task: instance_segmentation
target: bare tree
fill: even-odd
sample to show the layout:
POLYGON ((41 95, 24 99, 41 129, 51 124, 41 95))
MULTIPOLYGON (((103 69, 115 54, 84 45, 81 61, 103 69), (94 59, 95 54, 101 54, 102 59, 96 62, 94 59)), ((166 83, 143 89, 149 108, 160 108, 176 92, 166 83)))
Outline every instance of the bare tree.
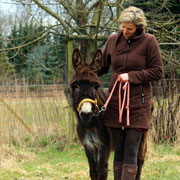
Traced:
MULTIPOLYGON (((149 1, 141 0, 142 1, 133 0, 135 1, 119 0, 74 0, 15 0, 17 1, 11 0, 11 2, 23 6, 24 10, 29 14, 29 17, 34 19, 38 23, 46 27, 46 31, 42 36, 43 39, 47 34, 52 33, 65 36, 69 39, 80 39, 80 44, 81 50, 86 59, 87 56, 91 60, 91 55, 98 46, 98 39, 103 38, 107 38, 111 33, 119 30, 119 26, 117 22, 117 18, 119 17, 121 11, 126 7, 130 5, 146 7, 144 10, 148 19, 148 26, 147 30, 152 33, 156 36, 162 49, 169 47, 173 51, 162 51, 162 53, 164 60, 174 66, 180 65, 178 53, 175 53, 174 49, 179 53, 179 47, 180 43, 179 38, 179 24, 180 20, 178 14, 172 11, 172 7, 171 9, 168 4, 172 4, 171 0, 149 1)), ((175 5, 176 3, 174 2, 179 0, 172 0, 175 5)), ((25 42, 24 46, 27 44, 25 42)))
POLYGON ((120 10, 123 2, 125 1, 121 0, 122 1, 116 0, 106 1, 100 0, 96 1, 84 0, 50 0, 46 1, 38 0, 30 0, 26 1, 22 0, 17 0, 16 2, 21 4, 31 15, 39 24, 39 14, 44 17, 43 21, 43 25, 46 26, 47 30, 52 33, 56 33, 57 34, 66 36, 68 38, 72 38, 81 39, 80 44, 82 52, 86 57, 90 57, 98 46, 97 39, 103 36, 109 35, 112 31, 117 31, 117 9, 120 10), (54 24, 55 25, 60 28, 55 28, 54 24), (49 22, 51 18, 51 23, 49 22))

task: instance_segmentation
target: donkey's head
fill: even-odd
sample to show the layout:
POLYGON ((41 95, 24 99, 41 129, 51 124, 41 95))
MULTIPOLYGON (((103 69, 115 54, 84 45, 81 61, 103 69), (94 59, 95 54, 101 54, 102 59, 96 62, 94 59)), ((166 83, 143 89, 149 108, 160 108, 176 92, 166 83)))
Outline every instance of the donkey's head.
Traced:
POLYGON ((97 50, 93 59, 91 63, 90 64, 86 64, 83 60, 80 52, 77 48, 73 50, 72 61, 73 65, 75 72, 75 73, 72 78, 71 83, 72 95, 73 103, 73 107, 76 112, 78 116, 79 121, 86 127, 88 128, 92 128, 94 123, 92 119, 92 116, 98 113, 97 96, 97 91, 100 85, 100 82, 98 77, 96 73, 100 65, 100 62, 102 58, 102 52, 99 50, 97 50))

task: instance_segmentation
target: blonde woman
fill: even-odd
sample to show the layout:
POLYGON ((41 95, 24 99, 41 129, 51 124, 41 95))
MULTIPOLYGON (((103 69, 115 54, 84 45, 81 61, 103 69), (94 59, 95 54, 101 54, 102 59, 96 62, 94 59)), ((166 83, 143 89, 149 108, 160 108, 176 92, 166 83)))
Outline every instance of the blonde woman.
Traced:
POLYGON ((137 167, 138 151, 143 133, 147 132, 151 125, 152 107, 152 96, 150 84, 150 81, 157 81, 163 77, 163 66, 160 49, 156 39, 152 34, 145 33, 146 19, 142 10, 136 7, 129 7, 123 11, 119 19, 121 28, 119 32, 110 36, 107 41, 103 53, 103 59, 101 64, 101 68, 98 72, 99 77, 100 76, 108 72, 110 65, 112 66, 112 73, 109 88, 109 93, 118 77, 123 82, 130 82, 130 121, 129 126, 127 123, 127 119, 126 110, 123 111, 122 122, 119 122, 119 104, 118 100, 119 86, 116 86, 113 94, 106 111, 105 114, 104 124, 109 128, 112 134, 114 149, 114 180, 136 180, 140 179, 141 171, 142 166, 137 167))

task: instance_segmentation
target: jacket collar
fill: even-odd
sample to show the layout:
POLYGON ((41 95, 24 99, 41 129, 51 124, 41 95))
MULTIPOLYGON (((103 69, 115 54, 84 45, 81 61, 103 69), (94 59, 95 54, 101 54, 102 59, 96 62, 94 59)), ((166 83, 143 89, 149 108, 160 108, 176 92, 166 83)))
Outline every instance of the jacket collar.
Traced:
POLYGON ((130 50, 130 48, 128 42, 128 40, 130 44, 131 43, 139 39, 144 36, 145 32, 144 34, 144 30, 140 31, 138 31, 136 35, 127 40, 124 36, 122 32, 123 31, 119 31, 117 34, 115 41, 115 50, 116 54, 119 54, 124 53, 130 50))
MULTIPOLYGON (((135 40, 139 39, 144 36, 145 33, 144 30, 137 30, 136 35, 131 37, 132 38, 127 39, 130 40, 135 40)), ((121 30, 118 32, 118 36, 124 36, 123 33, 121 30)), ((124 37, 124 38, 125 38, 126 37, 124 37)))

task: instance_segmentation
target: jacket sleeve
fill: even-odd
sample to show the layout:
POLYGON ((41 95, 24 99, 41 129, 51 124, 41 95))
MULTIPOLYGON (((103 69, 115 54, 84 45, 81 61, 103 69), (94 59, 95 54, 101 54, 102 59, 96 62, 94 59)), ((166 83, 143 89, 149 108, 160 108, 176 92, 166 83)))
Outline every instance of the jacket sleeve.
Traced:
POLYGON ((160 49, 158 43, 156 39, 152 34, 150 37, 150 38, 147 43, 146 53, 147 67, 146 69, 138 71, 134 71, 128 72, 129 78, 130 83, 134 84, 138 84, 147 83, 151 81, 154 81, 159 80, 164 77, 163 67, 163 63, 162 61, 160 49))
POLYGON ((108 49, 109 40, 110 39, 108 39, 105 45, 105 47, 102 54, 102 61, 101 61, 99 70, 97 71, 97 75, 99 76, 103 76, 101 75, 108 73, 111 62, 111 56, 108 51, 109 47, 108 49))

